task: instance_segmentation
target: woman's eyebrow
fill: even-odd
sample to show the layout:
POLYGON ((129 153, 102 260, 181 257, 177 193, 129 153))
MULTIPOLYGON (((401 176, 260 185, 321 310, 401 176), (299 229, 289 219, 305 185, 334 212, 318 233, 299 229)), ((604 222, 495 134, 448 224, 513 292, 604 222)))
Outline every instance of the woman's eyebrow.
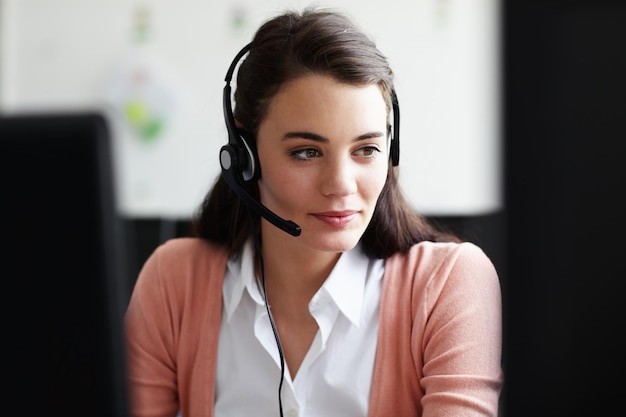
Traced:
POLYGON ((297 138, 307 139, 319 142, 329 142, 329 139, 318 134, 317 134, 310 132, 301 132, 295 131, 297 132, 288 132, 284 135, 282 140, 285 140, 297 138))
MULTIPOLYGON (((329 139, 321 135, 315 133, 309 132, 299 132, 289 132, 284 135, 282 140, 286 140, 290 139, 299 138, 307 139, 319 142, 329 142, 329 139)), ((378 131, 372 131, 360 135, 354 139, 354 142, 375 138, 382 137, 386 135, 382 132, 378 131)))
POLYGON ((374 131, 363 134, 357 137, 355 141, 377 138, 386 136, 387 135, 382 132, 378 131, 374 131))

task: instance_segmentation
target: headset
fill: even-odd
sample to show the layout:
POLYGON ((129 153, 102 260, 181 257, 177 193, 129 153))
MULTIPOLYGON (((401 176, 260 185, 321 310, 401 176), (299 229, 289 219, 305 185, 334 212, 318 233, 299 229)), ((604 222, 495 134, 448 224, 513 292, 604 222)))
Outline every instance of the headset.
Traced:
MULTIPOLYGON (((248 207, 277 227, 293 236, 299 236, 301 232, 301 227, 292 221, 281 218, 262 204, 244 189, 243 183, 255 181, 260 177, 260 166, 254 138, 249 132, 236 126, 231 103, 231 82, 235 68, 241 59, 251 49, 251 42, 238 52, 229 67, 225 77, 226 84, 223 90, 223 109, 228 136, 228 143, 221 148, 219 155, 222 177, 231 188, 244 202, 248 207)), ((395 90, 392 88, 393 132, 390 148, 390 158, 394 167, 399 164, 399 128, 400 116, 398 99, 395 90)))

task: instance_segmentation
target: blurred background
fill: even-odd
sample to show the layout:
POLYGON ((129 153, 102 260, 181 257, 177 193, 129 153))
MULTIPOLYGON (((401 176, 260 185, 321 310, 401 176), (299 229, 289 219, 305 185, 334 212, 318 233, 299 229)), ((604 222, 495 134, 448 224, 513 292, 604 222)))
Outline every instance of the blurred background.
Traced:
POLYGON ((146 257, 165 239, 190 234, 190 219, 219 172, 218 151, 227 139, 221 106, 225 72, 234 56, 250 39, 261 22, 284 9, 316 4, 346 12, 373 37, 394 68, 401 111, 401 182, 417 210, 482 247, 495 263, 503 287, 506 384, 502 399, 502 416, 575 416, 606 411, 618 393, 607 377, 624 369, 618 337, 624 329, 617 286, 626 276, 622 262, 624 165, 626 58, 624 51, 626 7, 606 1, 464 0, 391 0, 387 1, 337 0, 330 2, 229 0, 225 1, 187 0, 176 2, 161 0, 0 0, 0 114, 97 112, 103 114, 111 127, 117 212, 124 225, 124 247, 129 290, 146 257))

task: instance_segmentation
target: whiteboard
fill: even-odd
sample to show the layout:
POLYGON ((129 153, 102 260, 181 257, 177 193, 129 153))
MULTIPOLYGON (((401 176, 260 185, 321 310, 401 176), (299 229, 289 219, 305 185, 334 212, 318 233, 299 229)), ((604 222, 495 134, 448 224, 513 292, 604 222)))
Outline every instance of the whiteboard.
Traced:
POLYGON ((335 8, 350 15, 370 34, 388 57, 394 70, 401 112, 400 181, 414 207, 426 215, 481 215, 499 210, 502 206, 501 173, 499 30, 499 6, 497 0, 388 0, 383 8, 380 1, 335 0, 331 2, 230 0, 226 1, 187 0, 176 2, 164 0, 0 0, 0 108, 3 112, 99 109, 106 113, 113 126, 119 211, 130 217, 190 218, 219 173, 218 151, 227 140, 221 105, 225 72, 236 52, 249 41, 260 22, 287 8, 299 8, 311 4, 335 8), (132 91, 140 91, 157 122, 129 124, 129 120, 141 120, 142 106, 126 104, 132 91), (150 33, 142 44, 135 39, 138 12, 147 11, 150 33), (140 78, 134 70, 147 67, 140 78))

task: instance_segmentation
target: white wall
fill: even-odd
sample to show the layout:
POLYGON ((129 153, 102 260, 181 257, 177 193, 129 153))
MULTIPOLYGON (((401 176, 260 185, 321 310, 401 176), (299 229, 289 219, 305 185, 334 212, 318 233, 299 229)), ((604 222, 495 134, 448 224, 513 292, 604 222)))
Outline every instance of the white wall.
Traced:
MULTIPOLYGON (((260 22, 288 6, 302 7, 310 1, 204 0, 0 0, 0 111, 56 111, 94 109, 106 111, 114 125, 120 211, 127 215, 139 217, 154 216, 182 218, 189 217, 219 172, 218 150, 227 140, 220 104, 225 72, 236 52, 249 41, 260 22), (167 128, 154 140, 143 139, 130 129, 117 110, 135 92, 149 103, 151 109, 165 121, 167 128), (134 15, 141 6, 149 10, 151 34, 148 43, 140 46, 133 42, 134 15), (130 76, 142 64, 154 82, 141 84, 130 76)), ((394 69, 401 111, 401 180, 411 201, 425 214, 448 215, 473 215, 494 212, 502 207, 499 126, 500 120, 498 51, 499 47, 498 0, 389 0, 385 2, 357 0, 332 0, 328 4, 352 15, 388 56, 394 69)))

